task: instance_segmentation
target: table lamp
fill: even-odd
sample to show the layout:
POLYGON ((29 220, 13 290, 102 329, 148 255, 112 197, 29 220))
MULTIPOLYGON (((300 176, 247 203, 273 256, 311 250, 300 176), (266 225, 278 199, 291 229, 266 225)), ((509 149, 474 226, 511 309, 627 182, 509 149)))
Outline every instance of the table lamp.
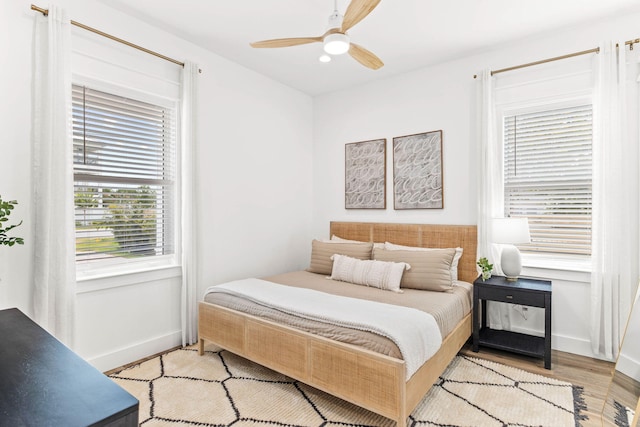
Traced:
POLYGON ((514 244, 519 244, 530 243, 530 233, 529 229, 528 218, 494 218, 492 223, 493 235, 493 243, 503 244, 500 266, 508 281, 516 281, 521 272, 522 266, 520 252, 514 244))

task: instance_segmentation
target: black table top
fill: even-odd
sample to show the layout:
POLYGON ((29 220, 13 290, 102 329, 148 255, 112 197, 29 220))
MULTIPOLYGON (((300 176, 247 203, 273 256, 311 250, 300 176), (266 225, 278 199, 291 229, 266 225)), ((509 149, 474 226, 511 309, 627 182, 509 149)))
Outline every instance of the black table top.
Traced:
POLYGON ((0 310, 0 426, 97 426, 106 424, 125 415, 137 410, 139 401, 110 379, 77 355, 17 309, 0 310))
POLYGON ((520 277, 515 281, 507 281, 506 277, 493 275, 488 280, 483 280, 480 275, 474 282, 474 284, 486 284, 494 286, 506 288, 548 292, 552 292, 552 282, 548 280, 532 279, 533 278, 520 277))

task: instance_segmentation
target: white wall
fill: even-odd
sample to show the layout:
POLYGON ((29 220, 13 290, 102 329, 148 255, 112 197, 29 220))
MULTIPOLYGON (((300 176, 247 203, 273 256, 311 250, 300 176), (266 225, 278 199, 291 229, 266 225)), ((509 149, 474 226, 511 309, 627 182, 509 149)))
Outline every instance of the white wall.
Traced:
POLYGON ((329 220, 365 220, 432 223, 475 224, 476 199, 475 194, 475 149, 469 134, 471 115, 470 93, 473 87, 472 71, 464 68, 443 66, 407 74, 373 84, 319 97, 314 100, 314 201, 314 228, 316 233, 326 232, 329 220), (392 174, 393 166, 392 137, 442 129, 443 133, 443 159, 444 209, 393 211, 392 174), (344 144, 387 137, 387 210, 344 210, 344 144))
MULTIPOLYGON (((113 10, 95 0, 58 0, 56 4, 65 7, 72 19, 180 60, 188 59, 199 64, 203 72, 199 75, 198 126, 198 207, 199 251, 198 293, 202 294, 207 286, 236 278, 267 275, 304 267, 308 261, 311 220, 312 154, 312 101, 310 97, 273 81, 170 34, 113 10)), ((28 0, 5 0, 0 3, 0 49, 3 66, 0 70, 0 125, 3 131, 0 147, 3 172, 0 181, 0 195, 20 201, 13 217, 24 220, 24 225, 14 231, 26 240, 24 247, 0 247, 0 308, 16 306, 29 315, 33 315, 32 268, 31 156, 32 38, 34 14, 28 0)), ((100 369, 106 370, 180 344, 180 270, 171 269, 166 271, 78 283, 76 350, 100 369)))
MULTIPOLYGON (((475 82, 472 76, 484 68, 497 69, 597 47, 600 40, 611 39, 629 40, 640 36, 637 24, 640 14, 595 22, 590 25, 567 29, 558 33, 516 42, 492 50, 350 89, 317 97, 314 101, 314 203, 313 230, 316 235, 326 234, 329 220, 381 221, 458 224, 473 224, 477 222, 475 189, 477 175, 475 121, 475 82), (392 178, 392 137, 439 129, 443 129, 444 210, 395 211, 393 207, 392 178), (387 210, 344 210, 344 144, 387 137, 387 210)), ((522 273, 553 280, 553 348, 593 357, 589 342, 589 274, 537 268, 529 268, 522 273)), ((514 313, 514 329, 539 333, 543 330, 543 316, 531 309, 526 318, 514 313)))
MULTIPOLYGON (((258 276, 307 267, 310 237, 327 235, 329 220, 364 220, 464 224, 476 224, 476 168, 474 137, 474 74, 484 67, 495 69, 594 47, 601 38, 631 39, 639 36, 637 26, 640 16, 626 16, 515 44, 362 86, 312 99, 165 32, 117 12, 93 0, 58 0, 72 18, 173 57, 194 60, 201 66, 198 136, 199 294, 209 285, 242 277, 258 276), (392 155, 388 149, 387 209, 382 211, 348 211, 344 209, 344 143, 375 139, 392 137, 442 128, 444 151, 444 210, 393 211, 391 179, 392 155)), ((30 144, 32 61, 32 13, 27 0, 0 1, 0 51, 4 65, 0 71, 0 125, 4 132, 0 144, 3 173, 0 182, 0 195, 20 200, 14 216, 26 221, 17 231, 27 240, 24 247, 0 248, 0 307, 16 306, 32 315, 32 270, 31 153, 30 144)), ((78 296, 77 350, 101 369, 108 369, 179 343, 179 270, 82 284, 78 296)), ((588 355, 588 274, 535 269, 524 273, 554 279, 554 348, 588 355)), ((514 322, 521 330, 541 331, 540 316, 532 312, 528 319, 514 322)))

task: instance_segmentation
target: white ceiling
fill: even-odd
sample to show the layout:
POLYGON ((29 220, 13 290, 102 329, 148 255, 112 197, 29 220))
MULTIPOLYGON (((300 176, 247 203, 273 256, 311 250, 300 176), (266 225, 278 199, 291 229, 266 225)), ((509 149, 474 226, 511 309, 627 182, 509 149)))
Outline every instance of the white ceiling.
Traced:
MULTIPOLYGON (((320 43, 273 49, 254 49, 249 46, 250 42, 273 38, 319 36, 325 32, 328 18, 334 7, 333 0, 99 0, 108 5, 182 37, 228 59, 311 95, 317 95, 376 80, 470 54, 501 44, 584 22, 592 22, 614 14, 640 11, 639 0, 382 0, 373 12, 349 31, 352 40, 380 57, 386 66, 376 71, 364 67, 347 55, 337 56, 329 63, 319 63, 318 58, 323 51, 320 43)), ((338 9, 343 14, 349 0, 337 0, 338 9)))

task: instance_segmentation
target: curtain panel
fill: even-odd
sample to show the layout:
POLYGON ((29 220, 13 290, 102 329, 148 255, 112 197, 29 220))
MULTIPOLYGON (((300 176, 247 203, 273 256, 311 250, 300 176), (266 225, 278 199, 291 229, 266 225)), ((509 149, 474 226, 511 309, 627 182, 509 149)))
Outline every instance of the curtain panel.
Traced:
POLYGON ((614 360, 617 355, 638 280, 639 245, 638 240, 638 195, 639 189, 637 172, 639 163, 637 141, 632 141, 629 136, 627 108, 628 95, 626 50, 624 41, 608 41, 600 44, 600 53, 596 56, 594 118, 593 161, 593 198, 590 338, 593 352, 614 360))
POLYGON ((181 202, 182 260, 182 293, 181 301, 182 345, 194 344, 197 340, 197 232, 197 208, 196 185, 197 181, 196 158, 196 105, 198 66, 193 63, 186 61, 182 73, 182 92, 181 101, 182 105, 181 118, 181 152, 182 186, 181 190, 182 198, 181 202))
MULTIPOLYGON (((479 80, 477 90, 477 135, 479 135, 477 159, 478 163, 477 195, 478 199, 478 243, 477 258, 486 257, 494 266, 493 274, 501 275, 500 260, 501 252, 499 246, 493 243, 492 234, 492 219, 503 216, 503 204, 502 151, 496 127, 495 91, 493 78, 490 70, 486 69, 478 74, 479 80)), ((488 305, 489 324, 495 329, 509 329, 511 325, 511 317, 508 304, 490 301, 488 305)))
POLYGON ((73 349, 75 321, 75 243, 71 114, 71 42, 70 21, 63 9, 52 5, 47 17, 35 13, 34 52, 34 95, 32 141, 33 146, 34 236, 34 314, 36 322, 73 349))

